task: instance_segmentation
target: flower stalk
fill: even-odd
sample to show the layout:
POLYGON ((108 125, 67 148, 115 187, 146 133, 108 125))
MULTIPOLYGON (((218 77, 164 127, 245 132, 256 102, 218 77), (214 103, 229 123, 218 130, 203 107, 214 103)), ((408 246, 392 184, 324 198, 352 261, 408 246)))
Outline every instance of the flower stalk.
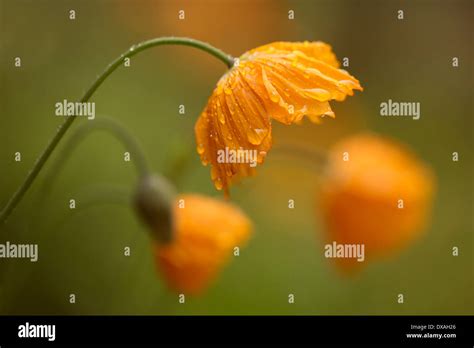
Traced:
MULTIPOLYGON (((225 63, 229 68, 233 66, 234 62, 233 58, 222 51, 208 44, 201 41, 188 38, 174 37, 161 37, 142 42, 131 47, 112 62, 107 67, 96 79, 80 100, 81 104, 87 102, 106 79, 111 74, 121 65, 123 64, 124 60, 152 47, 164 45, 180 45, 194 47, 206 52, 219 59, 225 63)), ((76 116, 71 116, 65 120, 36 161, 33 167, 20 187, 13 195, 0 213, 0 224, 4 223, 24 196, 61 140, 76 118, 76 116)))
POLYGON ((93 131, 105 131, 121 142, 130 154, 137 171, 138 177, 145 177, 149 172, 149 166, 142 150, 135 138, 131 135, 116 121, 111 118, 106 117, 102 117, 84 124, 75 131, 65 144, 63 150, 52 165, 45 178, 43 187, 41 191, 40 197, 43 198, 47 196, 53 183, 60 172, 62 167, 71 156, 74 149, 93 131))

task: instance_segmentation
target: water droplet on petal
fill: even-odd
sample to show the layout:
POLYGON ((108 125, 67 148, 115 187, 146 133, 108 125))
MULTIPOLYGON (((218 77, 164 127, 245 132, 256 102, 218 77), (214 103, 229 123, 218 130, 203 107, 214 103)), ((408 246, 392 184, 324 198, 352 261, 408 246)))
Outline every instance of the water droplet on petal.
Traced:
POLYGON ((262 77, 265 88, 271 101, 276 103, 280 101, 280 96, 278 92, 268 78, 266 73, 265 69, 262 68, 262 77))
POLYGON ((220 107, 217 109, 218 119, 221 124, 225 124, 225 116, 220 107))
POLYGON ((217 190, 222 190, 223 186, 223 184, 221 179, 220 177, 218 178, 214 181, 214 184, 217 190))
POLYGON ((227 102, 227 106, 229 111, 231 115, 234 115, 235 111, 235 105, 233 101, 231 102, 227 102))
POLYGON ((204 153, 205 149, 203 145, 204 144, 199 144, 197 147, 197 151, 199 155, 200 153, 200 155, 204 153))
POLYGON ((270 93, 270 100, 275 103, 278 103, 280 99, 280 96, 276 93, 270 93))
POLYGON ((258 145, 262 143, 263 139, 265 139, 266 135, 267 135, 268 131, 267 129, 249 129, 247 136, 249 142, 254 145, 258 145))

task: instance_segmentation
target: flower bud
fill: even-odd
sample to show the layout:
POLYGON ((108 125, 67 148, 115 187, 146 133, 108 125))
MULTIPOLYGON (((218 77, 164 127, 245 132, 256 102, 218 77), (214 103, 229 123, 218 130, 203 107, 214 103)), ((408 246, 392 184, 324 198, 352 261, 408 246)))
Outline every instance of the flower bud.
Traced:
POLYGON ((197 295, 205 291, 217 277, 232 256, 232 252, 237 247, 242 247, 251 234, 252 226, 250 219, 235 205, 212 198, 195 194, 179 195, 179 199, 186 203, 182 208, 175 204, 175 235, 173 241, 165 245, 155 244, 153 248, 156 265, 159 271, 169 288, 175 291, 193 295, 197 295))
POLYGON ((173 238, 173 205, 175 201, 175 188, 165 179, 156 175, 148 175, 140 179, 134 198, 134 205, 137 213, 140 218, 149 228, 154 239, 161 243, 169 243, 173 238))

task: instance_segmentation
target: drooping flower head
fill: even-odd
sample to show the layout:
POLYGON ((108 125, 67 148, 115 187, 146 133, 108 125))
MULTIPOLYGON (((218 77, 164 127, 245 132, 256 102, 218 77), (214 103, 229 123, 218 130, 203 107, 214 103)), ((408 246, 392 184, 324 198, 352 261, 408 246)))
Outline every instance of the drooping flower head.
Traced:
POLYGON ((360 268, 367 260, 391 255, 419 237, 427 224, 435 189, 435 179, 431 169, 422 162, 406 147, 392 140, 372 134, 360 134, 343 140, 335 145, 330 151, 327 166, 322 176, 320 194, 320 206, 323 219, 326 226, 326 239, 329 243, 365 245, 365 260, 362 264, 353 258, 341 258, 336 260, 342 271, 350 271, 360 268))
POLYGON ((174 211, 174 240, 166 244, 155 243, 154 252, 156 264, 168 285, 173 290, 187 294, 197 294, 203 291, 214 279, 231 256, 235 247, 241 247, 249 237, 252 227, 250 221, 242 211, 232 204, 204 196, 190 194, 178 196, 174 211))
POLYGON ((300 122, 305 115, 313 122, 319 123, 322 116, 335 117, 328 102, 332 100, 341 101, 348 95, 353 95, 353 89, 362 90, 358 80, 345 71, 339 68, 339 64, 329 45, 321 42, 277 42, 256 48, 242 55, 233 67, 220 79, 195 127, 197 150, 200 155, 202 163, 211 165, 211 177, 217 189, 224 189, 227 194, 230 184, 243 177, 253 174, 255 167, 237 155, 234 161, 228 155, 225 162, 218 155, 223 151, 233 154, 243 150, 250 154, 256 164, 261 164, 272 145, 271 120, 274 119, 286 125, 300 122))

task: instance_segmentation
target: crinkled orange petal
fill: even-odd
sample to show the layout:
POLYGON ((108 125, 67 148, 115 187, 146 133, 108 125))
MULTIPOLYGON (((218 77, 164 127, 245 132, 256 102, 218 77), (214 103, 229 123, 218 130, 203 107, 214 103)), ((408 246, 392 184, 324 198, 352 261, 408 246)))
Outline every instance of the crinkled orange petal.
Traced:
POLYGON ((332 51, 331 46, 321 41, 313 42, 303 41, 305 42, 276 42, 261 46, 249 51, 247 54, 251 54, 256 52, 260 52, 273 53, 276 51, 284 51, 288 52, 299 51, 303 53, 309 57, 317 57, 317 59, 322 61, 336 68, 339 68, 339 63, 335 55, 332 51))
POLYGON ((334 100, 341 101, 348 95, 353 95, 353 89, 363 90, 358 80, 345 71, 338 68, 339 64, 329 45, 321 42, 277 42, 256 48, 242 55, 238 64, 220 79, 195 127, 197 146, 203 164, 211 164, 211 177, 217 189, 224 189, 227 193, 230 185, 241 178, 253 174, 256 170, 247 163, 222 163, 218 159, 218 151, 235 150, 256 151, 258 164, 262 163, 272 144, 271 129, 271 118, 288 125, 301 122, 305 115, 313 122, 319 123, 322 116, 335 117, 328 101, 334 100))

